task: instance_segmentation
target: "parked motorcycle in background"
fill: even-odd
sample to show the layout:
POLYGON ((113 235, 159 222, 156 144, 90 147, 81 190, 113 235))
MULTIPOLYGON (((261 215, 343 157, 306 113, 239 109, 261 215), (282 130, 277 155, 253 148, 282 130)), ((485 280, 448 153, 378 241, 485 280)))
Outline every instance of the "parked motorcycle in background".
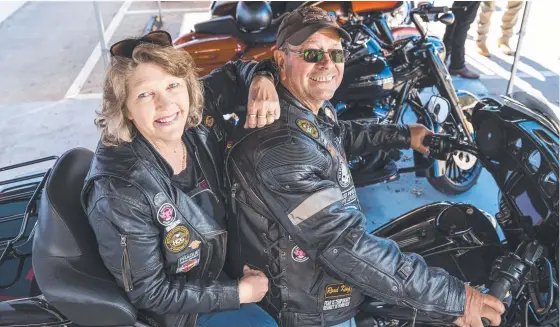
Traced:
MULTIPOLYGON (((205 74, 229 61, 238 59, 257 60, 271 59, 275 48, 276 32, 285 14, 296 5, 321 7, 337 18, 339 24, 353 36, 352 41, 343 45, 350 51, 350 60, 346 63, 343 82, 331 102, 337 107, 339 120, 361 119, 379 123, 401 123, 407 110, 413 110, 419 122, 436 132, 450 133, 472 143, 472 131, 469 127, 468 110, 477 99, 470 93, 456 91, 444 63, 445 49, 442 41, 434 36, 428 36, 420 21, 451 24, 454 17, 447 7, 434 7, 427 2, 409 10, 405 3, 396 1, 358 1, 306 2, 302 4, 287 2, 271 3, 242 1, 235 3, 214 3, 212 11, 216 18, 195 25, 195 31, 181 36, 174 41, 175 46, 189 52, 205 74), (404 7, 396 17, 407 11, 410 20, 415 26, 388 27, 387 16, 404 7), (419 93, 425 88, 432 88, 439 93, 424 104, 419 93), (235 18, 230 14, 234 4, 235 18)), ((461 194, 476 184, 482 169, 474 156, 460 152, 452 154, 446 160, 434 161, 416 153, 413 157, 413 167, 397 168, 396 161, 400 160, 403 152, 395 150, 387 153, 381 151, 366 157, 350 157, 349 161, 354 181, 358 187, 396 180, 403 173, 415 173, 416 177, 425 177, 433 187, 445 194, 461 194)))

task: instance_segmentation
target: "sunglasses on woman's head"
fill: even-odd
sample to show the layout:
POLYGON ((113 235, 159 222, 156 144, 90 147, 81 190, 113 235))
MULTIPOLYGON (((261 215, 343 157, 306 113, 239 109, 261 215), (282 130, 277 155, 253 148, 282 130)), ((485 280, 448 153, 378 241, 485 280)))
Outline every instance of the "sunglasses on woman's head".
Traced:
POLYGON ((110 49, 111 56, 120 56, 124 57, 131 58, 134 50, 138 45, 146 43, 150 44, 154 44, 162 46, 172 46, 172 39, 169 33, 165 31, 157 31, 151 32, 139 38, 135 38, 127 39, 120 41, 112 45, 110 49))
POLYGON ((303 60, 309 63, 316 63, 322 61, 325 57, 327 52, 331 60, 335 63, 343 63, 347 60, 349 55, 349 51, 344 49, 332 49, 327 51, 315 49, 307 49, 302 51, 298 51, 290 49, 286 47, 284 49, 290 52, 298 54, 303 58, 303 60))

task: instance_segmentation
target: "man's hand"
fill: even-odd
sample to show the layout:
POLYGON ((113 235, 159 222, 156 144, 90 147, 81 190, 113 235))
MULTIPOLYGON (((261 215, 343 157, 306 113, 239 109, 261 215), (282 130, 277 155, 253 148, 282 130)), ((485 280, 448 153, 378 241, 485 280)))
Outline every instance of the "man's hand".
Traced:
POLYGON ((481 293, 466 284, 466 295, 464 315, 453 322, 460 327, 483 327, 482 321, 482 317, 489 319, 491 326, 499 326, 501 322, 501 315, 505 312, 505 308, 502 302, 493 296, 481 293))
POLYGON ((433 133, 423 125, 419 124, 409 124, 410 136, 410 148, 425 154, 429 154, 429 149, 425 146, 423 144, 424 137, 428 135, 432 135, 433 133))
POLYGON ((259 75, 254 77, 250 85, 246 122, 244 127, 247 128, 263 127, 274 122, 276 120, 280 118, 280 108, 278 95, 274 84, 271 78, 269 77, 259 75))
POLYGON ((258 270, 254 270, 245 265, 243 269, 244 276, 240 279, 239 284, 239 296, 241 304, 246 303, 255 303, 260 301, 268 291, 268 279, 263 272, 258 270))

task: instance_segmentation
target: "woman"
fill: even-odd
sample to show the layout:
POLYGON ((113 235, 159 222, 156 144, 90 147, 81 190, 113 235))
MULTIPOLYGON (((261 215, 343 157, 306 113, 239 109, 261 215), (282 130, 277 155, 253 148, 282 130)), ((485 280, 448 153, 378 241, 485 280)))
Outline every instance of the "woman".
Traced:
MULTIPOLYGON (((111 46, 112 61, 105 78, 102 109, 95 121, 102 134, 83 191, 83 203, 96 236, 103 261, 145 320, 161 326, 238 326, 277 326, 272 318, 254 304, 262 299, 268 289, 268 280, 262 272, 245 267, 240 281, 228 279, 222 272, 226 249, 225 215, 222 168, 225 143, 222 113, 248 97, 247 86, 259 67, 253 62, 231 62, 199 82, 193 61, 186 51, 174 48, 168 32, 156 31, 138 39, 126 39, 111 46)), ((265 94, 255 102, 267 103, 271 94, 277 95, 269 77, 256 77, 251 87, 254 94, 265 94)), ((271 113, 267 121, 272 122, 275 114, 271 113)))

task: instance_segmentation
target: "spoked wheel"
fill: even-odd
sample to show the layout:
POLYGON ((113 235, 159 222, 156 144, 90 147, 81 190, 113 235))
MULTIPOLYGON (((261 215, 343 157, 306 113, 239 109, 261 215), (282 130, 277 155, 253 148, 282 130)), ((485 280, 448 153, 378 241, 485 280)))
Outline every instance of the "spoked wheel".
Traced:
MULTIPOLYGON (((465 192, 472 188, 477 182, 482 170, 482 166, 479 160, 471 154, 465 152, 457 151, 449 155, 446 160, 436 161, 433 168, 439 177, 428 177, 428 180, 431 185, 439 191, 445 194, 454 195, 460 194, 465 192), (444 172, 444 174, 440 176, 440 172, 444 172)), ((444 130, 439 132, 445 132, 444 130)))

